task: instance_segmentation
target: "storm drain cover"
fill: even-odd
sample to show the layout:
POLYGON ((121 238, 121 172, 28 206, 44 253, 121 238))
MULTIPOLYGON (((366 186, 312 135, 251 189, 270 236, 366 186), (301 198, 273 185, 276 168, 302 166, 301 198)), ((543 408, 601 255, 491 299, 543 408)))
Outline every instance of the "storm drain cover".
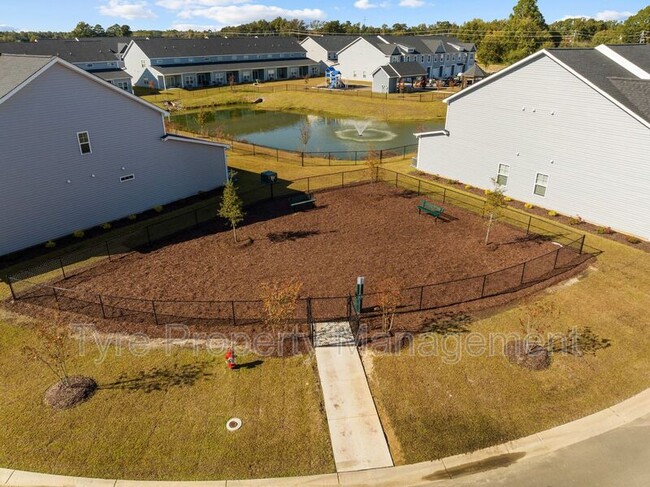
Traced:
POLYGON ((226 423, 226 427, 228 431, 235 431, 241 428, 242 424, 242 420, 238 418, 230 418, 226 423))

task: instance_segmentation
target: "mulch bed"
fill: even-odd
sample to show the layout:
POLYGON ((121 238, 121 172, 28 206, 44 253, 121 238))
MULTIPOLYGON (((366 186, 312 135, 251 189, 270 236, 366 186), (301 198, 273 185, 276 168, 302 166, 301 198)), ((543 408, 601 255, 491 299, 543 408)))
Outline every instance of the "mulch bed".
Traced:
POLYGON ((89 399, 94 393, 98 386, 95 380, 89 377, 83 376, 69 376, 67 385, 64 381, 60 381, 51 386, 45 393, 44 402, 49 406, 55 409, 69 409, 89 399))
MULTIPOLYGON (((150 300, 218 301, 260 299, 260 283, 295 278, 304 284, 300 295, 313 297, 344 296, 353 293, 357 276, 366 276, 365 293, 373 293, 382 279, 392 277, 404 288, 480 275, 508 267, 549 253, 558 248, 554 243, 528 236, 521 231, 502 224, 494 225, 491 232, 492 247, 484 246, 485 221, 476 214, 448 205, 442 221, 416 211, 419 199, 416 194, 377 183, 316 193, 316 208, 292 213, 286 200, 278 200, 247 208, 247 219, 237 233, 247 244, 234 244, 231 231, 219 222, 209 223, 148 249, 90 269, 57 284, 75 292, 86 293, 92 302, 99 293, 118 308, 120 301, 109 296, 150 300)), ((137 331, 158 329, 133 314, 103 321, 96 310, 94 315, 72 306, 69 313, 52 312, 19 300, 13 309, 44 317, 80 321, 74 313, 89 314, 107 331, 129 331, 128 322, 138 322, 137 331)), ((498 305, 527 293, 533 292, 567 277, 566 271, 519 292, 503 295, 453 308, 453 314, 498 305)), ((193 316, 198 309, 215 309, 220 306, 212 303, 182 305, 171 302, 157 305, 159 315, 168 314, 177 324, 179 316, 193 316)), ((347 300, 314 300, 314 318, 331 316, 333 307, 344 311, 347 300)), ((503 282, 519 279, 520 269, 490 277, 487 288, 497 290, 503 282)), ((471 280, 454 287, 457 294, 480 292, 480 282, 471 280)), ((430 312, 421 320, 408 320, 422 330, 420 323, 437 323, 438 311, 432 319, 430 312)), ((433 300, 443 291, 433 289, 424 299, 433 300)), ((414 302, 422 298, 414 291, 404 298, 414 302)), ((150 313, 150 303, 142 301, 142 315, 150 313)), ((259 332, 261 327, 249 327, 252 332, 259 332)), ((218 331, 225 332, 229 329, 224 324, 218 331)), ((527 272, 535 269, 535 265, 528 265, 527 272)), ((231 329, 243 331, 241 324, 231 329)), ((131 307, 137 303, 124 299, 131 307)), ((549 265, 540 258, 539 265, 549 265)), ((568 272, 579 272, 585 266, 568 272)), ((366 302, 372 308, 371 297, 366 302)))

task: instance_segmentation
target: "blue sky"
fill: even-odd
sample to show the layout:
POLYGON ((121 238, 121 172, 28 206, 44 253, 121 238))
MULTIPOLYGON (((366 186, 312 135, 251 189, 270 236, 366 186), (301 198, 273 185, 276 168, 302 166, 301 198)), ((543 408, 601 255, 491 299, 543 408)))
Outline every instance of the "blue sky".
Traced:
MULTIPOLYGON (((314 20, 348 20, 378 26, 385 24, 404 23, 408 25, 431 24, 442 19, 460 23, 476 17, 488 20, 508 17, 516 0, 371 0, 325 0, 308 2, 296 0, 39 0, 0 0, 0 30, 14 30, 69 31, 81 20, 93 25, 98 23, 106 27, 116 23, 130 25, 132 29, 218 29, 225 25, 235 25, 263 18, 270 20, 278 16, 303 19, 307 22, 314 20)), ((548 22, 571 16, 584 16, 607 20, 621 20, 647 6, 647 0, 623 0, 617 1, 595 0, 538 0, 539 7, 548 22)))

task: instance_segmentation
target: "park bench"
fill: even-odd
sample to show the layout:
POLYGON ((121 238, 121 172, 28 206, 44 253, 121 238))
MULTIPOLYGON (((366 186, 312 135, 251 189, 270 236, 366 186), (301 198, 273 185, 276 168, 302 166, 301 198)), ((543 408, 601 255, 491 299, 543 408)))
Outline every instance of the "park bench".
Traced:
POLYGON ((309 206, 313 206, 315 203, 315 196, 311 193, 303 193, 298 195, 290 197, 289 202, 291 207, 294 211, 297 209, 305 208, 309 206))
POLYGON ((424 212, 432 216, 437 219, 443 214, 444 208, 437 206, 432 203, 425 200, 421 200, 420 204, 418 206, 418 213, 424 212))

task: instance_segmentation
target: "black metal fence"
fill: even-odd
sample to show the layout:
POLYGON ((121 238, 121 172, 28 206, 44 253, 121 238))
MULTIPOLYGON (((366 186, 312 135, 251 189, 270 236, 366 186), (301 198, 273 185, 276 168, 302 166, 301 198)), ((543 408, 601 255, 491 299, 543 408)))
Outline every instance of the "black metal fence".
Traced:
MULTIPOLYGON (((106 319, 116 319, 160 325, 170 323, 221 325, 240 325, 259 323, 264 315, 262 300, 155 300, 102 294, 62 287, 60 283, 99 264, 151 246, 156 242, 215 218, 217 210, 216 204, 211 203, 114 239, 52 259, 7 277, 14 300, 26 299, 37 304, 106 319)), ((547 280, 581 265, 600 251, 585 246, 585 236, 541 219, 509 209, 500 218, 503 222, 525 230, 528 235, 535 235, 561 244, 557 249, 530 260, 489 273, 444 282, 428 283, 400 290, 402 301, 398 307, 401 313, 442 308, 515 292, 547 280)), ((241 196, 247 204, 286 196, 297 191, 313 192, 321 189, 350 186, 371 180, 368 170, 355 170, 298 179, 287 185, 270 185, 243 192, 241 196)), ((484 199, 392 171, 380 168, 373 177, 441 203, 456 206, 480 214, 484 213, 484 199)), ((354 314, 350 296, 299 298, 293 322, 309 326, 309 334, 313 337, 313 324, 318 321, 351 320, 358 330, 360 316, 354 314)), ((380 294, 371 290, 364 295, 364 306, 361 315, 374 313, 378 307, 380 294)))

